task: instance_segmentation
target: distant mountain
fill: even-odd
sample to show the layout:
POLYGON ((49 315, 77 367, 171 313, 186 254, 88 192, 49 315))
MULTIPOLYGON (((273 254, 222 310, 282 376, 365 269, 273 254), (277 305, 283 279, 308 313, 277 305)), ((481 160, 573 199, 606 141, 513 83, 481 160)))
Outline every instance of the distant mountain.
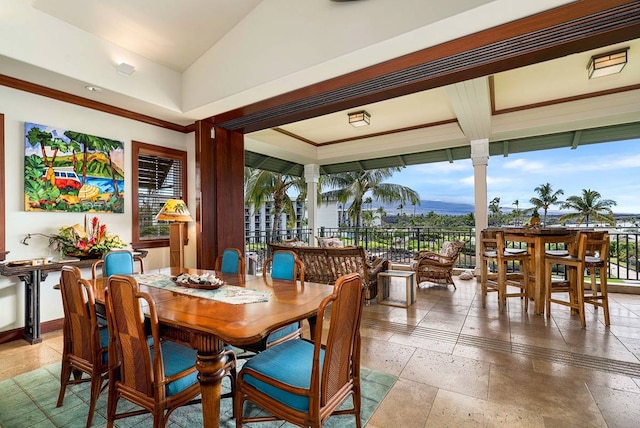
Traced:
MULTIPOLYGON (((473 204, 447 202, 430 200, 421 200, 420 205, 415 206, 415 213, 416 215, 425 214, 425 215, 432 211, 437 214, 442 215, 466 215, 475 211, 473 204)), ((391 216, 399 214, 401 212, 398 208, 399 204, 387 204, 382 206, 387 214, 387 215, 391 216)), ((410 205, 403 207, 402 212, 412 216, 414 212, 414 206, 410 205)), ((376 209, 381 205, 373 203, 373 208, 376 209)))

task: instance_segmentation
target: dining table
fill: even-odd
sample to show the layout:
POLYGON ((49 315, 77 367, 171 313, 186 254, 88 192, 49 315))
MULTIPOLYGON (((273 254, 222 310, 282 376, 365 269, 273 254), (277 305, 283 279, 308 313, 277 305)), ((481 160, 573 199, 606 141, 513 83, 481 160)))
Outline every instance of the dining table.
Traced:
MULTIPOLYGON (((210 270, 190 269, 177 270, 173 268, 156 271, 153 275, 136 275, 140 290, 151 295, 156 306, 162 337, 190 346, 197 351, 196 367, 201 388, 203 419, 204 427, 218 427, 220 422, 221 381, 224 375, 224 345, 229 344, 239 347, 260 341, 275 329, 307 318, 313 333, 316 314, 322 300, 333 292, 333 286, 319 283, 278 280, 263 276, 218 273, 210 270), (190 294, 188 289, 183 293, 167 288, 159 288, 145 283, 145 279, 159 275, 174 279, 179 273, 199 274, 212 274, 224 281, 225 286, 240 287, 250 292, 266 294, 269 299, 252 303, 234 304, 190 294)), ((99 278, 94 280, 97 303, 104 302, 105 279, 99 278)))
POLYGON ((532 257, 529 271, 533 272, 534 284, 534 313, 539 314, 543 313, 545 300, 545 268, 544 259, 548 244, 572 244, 577 235, 577 229, 561 227, 504 227, 498 229, 503 232, 505 241, 510 242, 520 242, 526 244, 529 253, 532 257))

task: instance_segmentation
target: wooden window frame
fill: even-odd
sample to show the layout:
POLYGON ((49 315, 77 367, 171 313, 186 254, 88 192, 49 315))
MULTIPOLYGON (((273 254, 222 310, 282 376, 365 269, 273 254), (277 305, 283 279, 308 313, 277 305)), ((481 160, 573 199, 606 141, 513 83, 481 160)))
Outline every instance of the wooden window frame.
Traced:
MULTIPOLYGON (((132 141, 132 178, 133 182, 132 191, 132 247, 135 249, 164 247, 169 247, 169 237, 154 239, 141 239, 140 234, 139 211, 139 173, 138 164, 140 155, 148 155, 179 160, 182 164, 182 194, 181 199, 188 201, 187 187, 187 152, 179 150, 136 141, 132 141)), ((185 244, 187 243, 185 237, 185 244)))

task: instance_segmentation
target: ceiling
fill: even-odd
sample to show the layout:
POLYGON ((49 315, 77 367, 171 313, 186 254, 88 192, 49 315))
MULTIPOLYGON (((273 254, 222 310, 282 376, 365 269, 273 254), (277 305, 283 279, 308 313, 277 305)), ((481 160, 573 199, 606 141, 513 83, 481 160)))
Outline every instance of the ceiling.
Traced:
MULTIPOLYGON (((430 0, 406 0, 401 3, 372 0, 344 2, 325 0, 292 4, 286 0, 192 0, 185 2, 158 0, 5 0, 0 15, 0 39, 13 41, 0 43, 0 75, 31 82, 183 127, 201 119, 218 117, 277 97, 338 80, 420 51, 425 57, 447 42, 556 8, 571 7, 580 2, 591 8, 597 1, 546 0, 517 6, 506 0, 468 0, 453 2, 430 0), (137 70, 128 78, 114 71, 119 61, 134 65, 137 70), (84 86, 100 86, 101 92, 88 92, 84 86)), ((619 40, 587 49, 574 48, 530 64, 506 66, 466 79, 451 80, 445 85, 431 84, 412 92, 356 105, 353 101, 333 104, 330 112, 245 133, 247 164, 299 174, 304 164, 319 164, 325 172, 470 158, 469 140, 490 139, 492 155, 558 146, 640 137, 640 36, 637 25, 619 40), (628 63, 620 74, 588 80, 586 67, 592 55, 628 47, 628 63), (371 115, 371 125, 358 128, 349 126, 346 113, 363 109, 371 115)), ((611 5, 639 2, 611 1, 611 5)))

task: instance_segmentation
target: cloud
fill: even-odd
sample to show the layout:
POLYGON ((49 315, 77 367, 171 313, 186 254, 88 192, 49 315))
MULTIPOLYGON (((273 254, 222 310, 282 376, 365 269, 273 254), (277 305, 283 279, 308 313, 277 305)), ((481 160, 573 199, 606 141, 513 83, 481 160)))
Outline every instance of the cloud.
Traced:
POLYGON ((541 172, 548 169, 548 164, 541 162, 529 160, 521 159, 515 159, 513 160, 507 161, 503 164, 505 169, 514 169, 523 172, 529 172, 527 173, 536 172, 541 172))

